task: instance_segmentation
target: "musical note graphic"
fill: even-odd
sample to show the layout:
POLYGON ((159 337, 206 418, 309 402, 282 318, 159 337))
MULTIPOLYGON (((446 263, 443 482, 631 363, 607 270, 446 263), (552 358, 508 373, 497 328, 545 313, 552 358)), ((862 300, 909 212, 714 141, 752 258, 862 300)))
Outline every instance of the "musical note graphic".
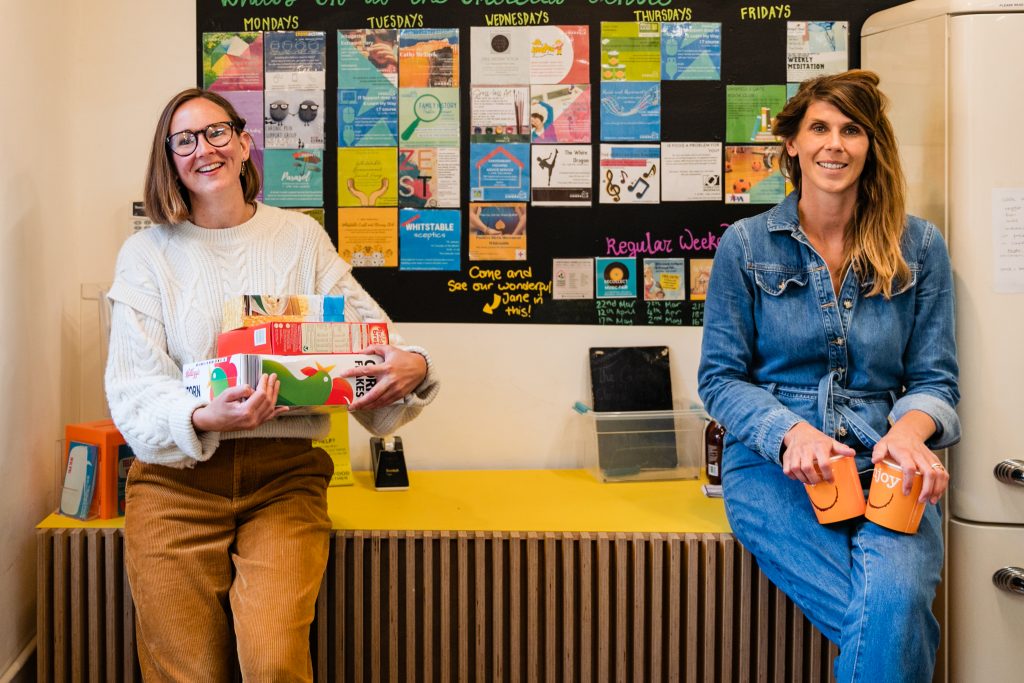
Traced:
POLYGON ((615 203, 620 201, 621 188, 613 182, 614 177, 613 172, 610 168, 606 173, 606 191, 615 203))

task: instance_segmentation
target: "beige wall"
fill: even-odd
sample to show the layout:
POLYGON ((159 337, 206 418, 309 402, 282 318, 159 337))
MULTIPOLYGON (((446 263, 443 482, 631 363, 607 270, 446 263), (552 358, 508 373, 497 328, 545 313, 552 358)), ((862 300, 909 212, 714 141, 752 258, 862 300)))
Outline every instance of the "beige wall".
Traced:
MULTIPOLYGON (((0 403, 0 617, 0 678, 34 634, 34 524, 55 506, 56 454, 64 423, 105 416, 95 304, 80 297, 94 283, 110 282, 116 250, 129 233, 130 201, 139 199, 151 129, 162 105, 175 91, 193 84, 195 70, 194 1, 168 0, 158 3, 121 0, 20 3, 0 0, 0 64, 4 64, 3 115, 0 137, 0 288, 0 319, 13 334, 0 335, 0 386, 19 388, 18 400, 0 403)), ((587 347, 595 345, 666 344, 672 347, 676 396, 694 398, 700 329, 410 324, 401 327, 407 338, 428 348, 442 374, 443 390, 435 404, 416 422, 401 430, 411 469, 577 467, 580 463, 576 445, 582 423, 569 407, 587 393, 587 347)), ((368 469, 368 436, 356 427, 351 438, 355 467, 368 469)))

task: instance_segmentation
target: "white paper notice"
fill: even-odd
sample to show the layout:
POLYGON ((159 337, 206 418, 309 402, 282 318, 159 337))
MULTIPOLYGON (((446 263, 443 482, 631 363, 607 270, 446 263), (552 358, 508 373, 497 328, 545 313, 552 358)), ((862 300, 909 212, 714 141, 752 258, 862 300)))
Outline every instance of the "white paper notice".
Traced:
POLYGON ((722 201, 722 144, 715 142, 663 142, 662 147, 662 201, 722 201))
POLYGON ((994 288, 997 293, 1015 293, 1024 292, 1024 188, 997 188, 992 190, 992 226, 994 257, 994 288))
POLYGON ((594 299, 594 264, 593 259, 553 259, 553 299, 594 299))

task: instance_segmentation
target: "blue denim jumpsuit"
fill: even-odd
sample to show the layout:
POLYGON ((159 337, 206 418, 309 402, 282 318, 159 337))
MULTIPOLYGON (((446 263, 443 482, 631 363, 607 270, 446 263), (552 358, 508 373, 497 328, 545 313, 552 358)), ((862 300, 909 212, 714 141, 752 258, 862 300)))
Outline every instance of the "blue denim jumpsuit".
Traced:
POLYGON ((870 470, 870 449, 892 422, 916 408, 934 419, 937 430, 927 445, 938 450, 960 440, 952 278, 946 246, 934 225, 909 216, 901 250, 911 270, 911 281, 890 298, 863 295, 871 281, 861 282, 850 268, 836 297, 828 267, 799 227, 796 192, 767 212, 738 222, 727 230, 717 250, 707 297, 698 390, 708 412, 728 430, 722 462, 726 511, 736 536, 756 557, 762 570, 841 651, 835 667, 838 681, 931 681, 939 633, 930 609, 943 562, 941 514, 929 504, 917 535, 904 535, 860 520, 828 526, 818 524, 802 484, 784 476, 780 464, 783 436, 801 419, 857 450, 858 470, 870 470))

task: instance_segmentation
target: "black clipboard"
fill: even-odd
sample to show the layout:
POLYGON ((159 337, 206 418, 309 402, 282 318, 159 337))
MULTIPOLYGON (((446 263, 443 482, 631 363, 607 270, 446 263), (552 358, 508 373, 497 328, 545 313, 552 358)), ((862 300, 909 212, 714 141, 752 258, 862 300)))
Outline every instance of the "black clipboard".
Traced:
MULTIPOLYGON (((591 347, 589 353, 593 406, 595 412, 654 411, 671 411, 673 406, 669 349, 663 345, 638 347, 591 347)), ((669 415, 665 417, 596 420, 599 467, 607 473, 623 476, 644 470, 673 468, 678 465, 674 418, 669 415)))

